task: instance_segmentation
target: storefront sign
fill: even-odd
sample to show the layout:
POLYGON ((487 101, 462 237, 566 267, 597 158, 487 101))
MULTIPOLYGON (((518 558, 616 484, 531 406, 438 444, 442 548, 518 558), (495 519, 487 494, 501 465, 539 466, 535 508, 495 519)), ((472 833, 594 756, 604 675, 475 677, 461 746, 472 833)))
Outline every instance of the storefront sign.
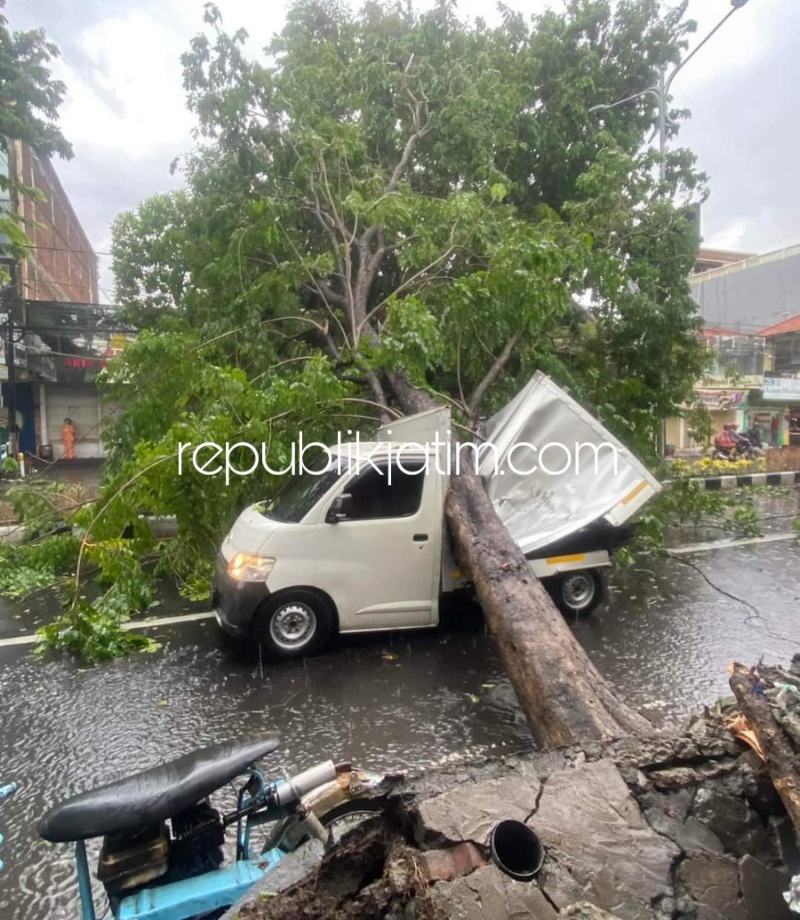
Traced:
POLYGON ((800 403, 800 378, 786 378, 764 377, 763 398, 766 400, 785 402, 796 402, 800 403))
POLYGON ((732 385, 746 389, 761 389, 763 385, 763 377, 760 375, 737 375, 735 380, 727 377, 709 375, 702 378, 701 382, 704 389, 715 389, 730 390, 732 385))
MULTIPOLYGON (((19 327, 15 327, 13 333, 15 340, 13 344, 14 363, 15 367, 25 368, 27 362, 25 345, 21 340, 22 335, 19 327)), ((5 328, 0 328, 0 364, 8 366, 7 353, 7 345, 5 335, 5 328)))
POLYGON ((697 397, 700 403, 706 408, 712 411, 719 411, 740 408, 746 400, 747 394, 747 390, 733 390, 701 389, 695 391, 697 397))

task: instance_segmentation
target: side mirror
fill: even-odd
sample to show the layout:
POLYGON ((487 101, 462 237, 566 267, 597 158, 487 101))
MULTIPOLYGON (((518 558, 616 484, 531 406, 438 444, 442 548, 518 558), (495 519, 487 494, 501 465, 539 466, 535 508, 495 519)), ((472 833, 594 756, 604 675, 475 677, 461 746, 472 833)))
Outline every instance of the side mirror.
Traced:
POLYGON ((325 517, 325 522, 334 524, 347 519, 352 516, 352 496, 348 493, 342 493, 334 499, 325 517))

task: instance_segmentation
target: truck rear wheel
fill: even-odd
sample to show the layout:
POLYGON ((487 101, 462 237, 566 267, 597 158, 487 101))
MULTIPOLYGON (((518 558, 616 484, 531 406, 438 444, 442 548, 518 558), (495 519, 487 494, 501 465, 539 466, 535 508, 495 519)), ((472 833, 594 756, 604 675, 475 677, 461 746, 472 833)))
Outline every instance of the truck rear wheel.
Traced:
POLYGON ((603 598, 603 582, 600 573, 595 570, 587 569, 566 572, 547 580, 546 585, 556 605, 567 618, 581 618, 589 616, 599 606, 603 598))

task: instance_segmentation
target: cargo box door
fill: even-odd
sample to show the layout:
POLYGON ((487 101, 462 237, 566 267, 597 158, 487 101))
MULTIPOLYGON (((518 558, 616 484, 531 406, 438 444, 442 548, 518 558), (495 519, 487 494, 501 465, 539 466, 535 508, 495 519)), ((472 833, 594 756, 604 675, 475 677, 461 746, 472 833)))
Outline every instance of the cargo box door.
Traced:
POLYGON ((494 507, 514 539, 526 554, 571 534, 593 522, 603 518, 614 526, 622 525, 650 498, 662 488, 638 459, 580 405, 543 374, 537 373, 523 390, 485 425, 479 471, 494 507))

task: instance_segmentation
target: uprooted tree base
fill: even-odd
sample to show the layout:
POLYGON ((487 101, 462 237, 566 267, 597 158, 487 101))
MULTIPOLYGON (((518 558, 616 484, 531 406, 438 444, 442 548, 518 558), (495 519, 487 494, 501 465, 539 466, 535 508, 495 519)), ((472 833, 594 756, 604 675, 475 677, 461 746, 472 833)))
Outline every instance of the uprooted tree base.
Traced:
POLYGON ((381 814, 351 831, 317 868, 275 897, 267 895, 271 877, 225 920, 429 920, 527 917, 550 920, 558 916, 636 920, 792 920, 782 895, 800 864, 792 822, 771 780, 769 770, 753 750, 730 733, 730 710, 696 718, 683 734, 599 742, 483 763, 450 766, 420 775, 390 799, 381 814), (507 817, 529 822, 545 844, 548 853, 543 869, 532 884, 511 880, 491 862, 486 844, 492 825, 507 817))

